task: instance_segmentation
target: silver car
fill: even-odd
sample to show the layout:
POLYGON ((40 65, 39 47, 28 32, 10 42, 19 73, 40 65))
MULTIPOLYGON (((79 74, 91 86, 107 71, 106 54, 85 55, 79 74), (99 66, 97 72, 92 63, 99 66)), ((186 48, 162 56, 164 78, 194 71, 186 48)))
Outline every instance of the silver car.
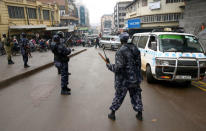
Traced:
POLYGON ((103 36, 100 41, 100 46, 104 48, 108 48, 113 50, 118 49, 121 45, 120 38, 117 36, 103 36))

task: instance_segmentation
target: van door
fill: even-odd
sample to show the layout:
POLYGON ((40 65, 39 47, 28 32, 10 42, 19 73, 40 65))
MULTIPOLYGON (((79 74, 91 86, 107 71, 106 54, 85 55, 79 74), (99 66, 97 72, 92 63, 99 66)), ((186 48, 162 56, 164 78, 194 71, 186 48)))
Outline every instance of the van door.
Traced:
POLYGON ((146 64, 149 63, 153 74, 155 73, 155 60, 157 49, 157 37, 153 35, 152 34, 149 38, 148 44, 147 44, 145 48, 145 52, 146 52, 144 56, 146 63, 146 64))
POLYGON ((147 50, 145 48, 148 42, 149 36, 143 35, 141 36, 140 36, 137 46, 141 52, 141 56, 142 70, 145 71, 146 71, 146 66, 147 62, 145 57, 147 52, 147 50))

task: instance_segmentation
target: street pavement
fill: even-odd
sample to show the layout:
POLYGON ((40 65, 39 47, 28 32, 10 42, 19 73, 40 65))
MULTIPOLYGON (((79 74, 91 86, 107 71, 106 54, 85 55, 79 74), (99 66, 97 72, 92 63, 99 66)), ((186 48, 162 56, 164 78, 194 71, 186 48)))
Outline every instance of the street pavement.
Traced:
MULTIPOLYGON (((6 55, 2 56, 0 56, 0 82, 7 79, 17 76, 20 74, 33 70, 37 68, 45 65, 46 64, 53 62, 53 55, 51 51, 43 52, 39 52, 37 51, 32 53, 32 57, 30 58, 29 59, 28 64, 32 67, 24 69, 23 60, 21 53, 16 56, 12 56, 12 60, 16 63, 12 65, 8 65, 7 57, 6 55)), ((75 51, 73 52, 79 51, 85 48, 79 47, 74 47, 75 51)))
MULTIPOLYGON (((205 131, 206 127, 206 95, 204 91, 194 86, 186 87, 178 83, 168 82, 159 82, 155 84, 149 84, 144 80, 141 85, 142 89, 144 109, 142 122, 137 120, 131 105, 129 95, 125 99, 124 103, 116 115, 117 119, 116 121, 112 121, 107 118, 107 115, 114 96, 114 74, 106 69, 105 64, 98 55, 98 52, 102 52, 101 49, 90 48, 85 52, 72 58, 69 64, 69 69, 72 74, 70 77, 70 86, 72 90, 71 96, 60 96, 60 78, 55 67, 51 67, 36 74, 16 82, 6 88, 0 89, 0 131, 82 131, 205 131)), ((114 56, 115 52, 111 51, 106 51, 107 54, 111 62, 114 62, 114 56)))

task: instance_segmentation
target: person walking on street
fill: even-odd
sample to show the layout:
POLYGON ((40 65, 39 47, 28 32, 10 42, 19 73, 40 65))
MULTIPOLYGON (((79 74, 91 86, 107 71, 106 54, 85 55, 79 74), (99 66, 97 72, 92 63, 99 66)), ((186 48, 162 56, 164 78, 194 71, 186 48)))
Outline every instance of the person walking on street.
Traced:
POLYGON ((53 40, 53 42, 51 44, 51 49, 54 55, 54 60, 56 68, 60 70, 61 74, 61 94, 64 95, 69 95, 71 94, 71 90, 72 89, 68 88, 69 81, 68 83, 69 76, 68 71, 68 64, 69 60, 68 55, 72 54, 71 53, 71 49, 67 48, 66 47, 63 43, 60 42, 60 37, 58 35, 54 35, 53 40))
POLYGON ((98 47, 96 46, 100 47, 99 38, 97 36, 96 41, 95 49, 96 48, 98 47))
POLYGON ((6 34, 3 34, 3 37, 2 42, 4 46, 7 56, 8 64, 11 65, 9 64, 14 64, 14 62, 13 62, 11 57, 12 51, 12 49, 13 43, 11 39, 6 37, 6 34))
POLYGON ((20 45, 21 53, 23 58, 24 64, 24 68, 26 68, 30 67, 28 64, 28 56, 30 52, 29 46, 29 42, 27 38, 26 39, 26 34, 24 33, 22 33, 22 37, 20 41, 20 45))
POLYGON ((114 99, 110 108, 111 112, 112 113, 108 114, 108 118, 114 120, 116 119, 115 114, 115 113, 120 107, 128 91, 130 95, 131 101, 133 108, 137 113, 136 117, 138 118, 136 119, 142 120, 142 115, 143 107, 141 95, 142 89, 141 91, 140 84, 142 80, 141 71, 141 59, 140 52, 137 47, 133 44, 131 43, 127 43, 129 36, 127 33, 123 33, 125 34, 120 35, 121 44, 122 44, 121 48, 116 52, 115 59, 115 64, 110 64, 109 59, 107 59, 108 65, 107 63, 107 68, 115 74, 115 90, 116 90, 114 99))

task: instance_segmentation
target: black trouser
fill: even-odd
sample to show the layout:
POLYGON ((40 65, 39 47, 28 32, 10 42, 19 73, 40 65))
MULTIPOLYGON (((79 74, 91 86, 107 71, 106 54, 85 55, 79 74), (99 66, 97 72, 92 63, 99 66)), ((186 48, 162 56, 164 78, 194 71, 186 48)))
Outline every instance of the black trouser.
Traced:
POLYGON ((22 54, 24 63, 24 66, 29 65, 27 64, 28 62, 28 54, 24 53, 26 54, 22 54))

